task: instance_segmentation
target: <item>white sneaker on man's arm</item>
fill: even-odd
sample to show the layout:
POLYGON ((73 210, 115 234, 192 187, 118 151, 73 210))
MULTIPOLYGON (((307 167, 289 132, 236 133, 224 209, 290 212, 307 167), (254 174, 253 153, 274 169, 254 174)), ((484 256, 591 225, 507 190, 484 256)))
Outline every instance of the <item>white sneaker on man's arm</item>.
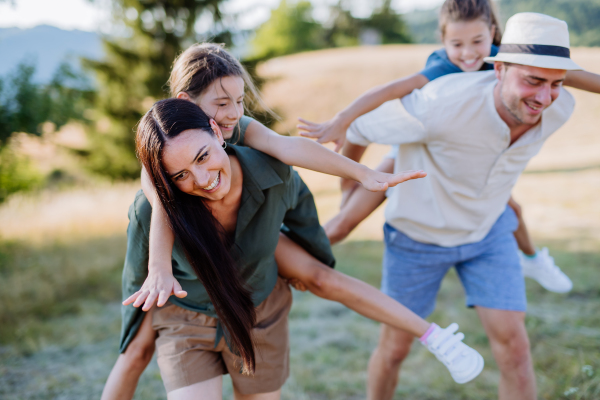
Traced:
POLYGON ((566 293, 570 291, 573 286, 572 282, 567 275, 563 273, 559 267, 555 265, 553 257, 550 256, 546 247, 536 252, 535 256, 531 257, 519 252, 523 274, 526 277, 534 279, 543 287, 547 290, 558 293, 566 293))
POLYGON ((458 329, 457 323, 453 323, 444 329, 435 324, 432 324, 432 331, 421 343, 427 347, 429 351, 435 355, 448 369, 452 377, 457 383, 462 384, 470 381, 480 374, 484 366, 484 362, 483 358, 477 351, 463 343, 464 333, 458 333, 454 334, 458 329))

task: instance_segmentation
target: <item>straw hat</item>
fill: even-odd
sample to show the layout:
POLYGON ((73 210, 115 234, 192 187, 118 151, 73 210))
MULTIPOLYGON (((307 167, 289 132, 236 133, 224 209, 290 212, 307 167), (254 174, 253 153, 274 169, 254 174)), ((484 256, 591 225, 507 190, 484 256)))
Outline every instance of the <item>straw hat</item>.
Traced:
POLYGON ((527 12, 516 14, 508 19, 505 30, 498 53, 495 57, 487 57, 483 60, 489 63, 499 61, 551 69, 574 70, 583 69, 570 59, 570 51, 568 27, 566 22, 543 14, 527 12))

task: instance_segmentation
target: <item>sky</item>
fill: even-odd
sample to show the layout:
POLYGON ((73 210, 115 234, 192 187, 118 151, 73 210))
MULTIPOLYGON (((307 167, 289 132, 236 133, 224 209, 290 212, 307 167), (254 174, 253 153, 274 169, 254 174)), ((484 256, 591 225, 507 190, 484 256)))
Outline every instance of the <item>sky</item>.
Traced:
MULTIPOLYGON (((28 28, 43 24, 50 25, 69 30, 74 29, 105 32, 109 29, 107 22, 110 16, 109 0, 0 0, 0 27, 11 27, 28 28)), ((277 6, 280 0, 228 0, 223 6, 223 11, 241 13, 241 16, 238 21, 241 29, 253 28, 268 19, 271 9, 277 6)), ((422 9, 431 8, 441 3, 444 0, 394 0, 394 8, 401 12, 406 12, 418 8, 422 9)), ((357 16, 368 13, 370 0, 353 0, 353 10, 357 16)), ((337 0, 311 0, 315 6, 316 17, 323 13, 328 4, 337 2, 337 0)))

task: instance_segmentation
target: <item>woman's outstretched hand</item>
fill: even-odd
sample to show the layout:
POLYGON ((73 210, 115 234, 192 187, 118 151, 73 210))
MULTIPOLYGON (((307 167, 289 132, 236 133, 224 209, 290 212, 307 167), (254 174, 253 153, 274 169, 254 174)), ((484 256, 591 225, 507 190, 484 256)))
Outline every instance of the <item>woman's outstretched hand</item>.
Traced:
POLYGON ((171 295, 182 298, 187 296, 187 292, 182 290, 182 287, 172 274, 170 269, 156 268, 149 268, 149 274, 140 290, 133 294, 121 304, 128 305, 132 303, 134 307, 139 307, 143 304, 142 311, 149 311, 155 302, 159 308, 163 306, 171 295))
POLYGON ((319 143, 335 142, 335 152, 338 152, 343 146, 346 136, 346 131, 348 127, 340 118, 334 117, 333 119, 319 124, 301 118, 297 118, 302 124, 297 125, 297 127, 301 136, 317 139, 318 144, 319 143))
POLYGON ((387 190, 389 187, 393 187, 405 181, 426 177, 427 173, 421 170, 410 170, 392 174, 371 170, 369 168, 364 178, 359 181, 367 190, 375 192, 387 190))

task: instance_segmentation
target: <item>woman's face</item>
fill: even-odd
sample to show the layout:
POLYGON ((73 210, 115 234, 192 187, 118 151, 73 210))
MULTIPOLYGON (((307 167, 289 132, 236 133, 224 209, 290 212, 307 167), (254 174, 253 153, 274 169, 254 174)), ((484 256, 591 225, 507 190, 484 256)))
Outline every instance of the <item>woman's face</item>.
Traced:
POLYGON ((494 34, 495 27, 490 28, 486 22, 480 19, 468 21, 449 22, 446 26, 444 34, 443 43, 450 61, 459 67, 463 72, 471 72, 480 70, 484 63, 483 57, 489 57, 494 34))
POLYGON ((192 129, 184 131, 177 136, 168 140, 165 144, 162 155, 163 166, 171 179, 182 192, 212 200, 220 200, 230 191, 231 181, 231 168, 229 158, 222 147, 223 137, 216 122, 211 119, 211 126, 215 134, 213 135, 201 129, 192 129))
POLYGON ((211 83, 204 91, 195 102, 205 113, 213 118, 219 126, 225 138, 231 138, 234 128, 244 113, 244 106, 243 102, 244 96, 244 82, 242 78, 238 76, 227 76, 218 79, 211 83))

